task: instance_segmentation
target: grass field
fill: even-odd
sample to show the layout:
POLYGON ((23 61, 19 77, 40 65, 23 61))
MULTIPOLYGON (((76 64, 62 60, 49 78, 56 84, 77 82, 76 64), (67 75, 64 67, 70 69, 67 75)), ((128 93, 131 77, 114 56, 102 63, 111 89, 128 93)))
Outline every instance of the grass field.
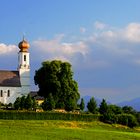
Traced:
POLYGON ((83 122, 63 121, 55 121, 45 120, 47 121, 41 120, 43 121, 37 120, 27 120, 29 121, 21 120, 0 120, 0 140, 140 140, 140 134, 138 130, 133 130, 126 127, 117 125, 111 126, 113 125, 106 124, 99 122, 83 122))

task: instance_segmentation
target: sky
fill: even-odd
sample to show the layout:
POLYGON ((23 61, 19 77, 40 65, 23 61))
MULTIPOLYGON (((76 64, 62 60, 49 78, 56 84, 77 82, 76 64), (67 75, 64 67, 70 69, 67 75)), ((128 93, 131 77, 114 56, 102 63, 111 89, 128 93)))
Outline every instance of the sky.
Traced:
POLYGON ((78 83, 81 96, 92 96, 101 99, 105 98, 108 101, 112 103, 120 103, 118 102, 129 100, 140 97, 140 15, 139 0, 11 0, 0 0, 0 69, 16 70, 18 64, 17 55, 19 50, 18 47, 18 43, 23 39, 23 35, 30 44, 29 53, 30 51, 31 77, 31 89, 35 90, 39 89, 34 85, 34 78, 35 70, 40 69, 42 61, 57 59, 70 62, 72 65, 72 69, 74 73, 74 78, 78 83))

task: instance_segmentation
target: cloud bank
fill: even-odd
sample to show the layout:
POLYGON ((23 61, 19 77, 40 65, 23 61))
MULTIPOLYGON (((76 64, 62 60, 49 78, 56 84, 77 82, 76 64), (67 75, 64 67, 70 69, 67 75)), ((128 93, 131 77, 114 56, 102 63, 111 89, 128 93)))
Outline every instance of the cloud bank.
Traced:
POLYGON ((7 45, 3 43, 0 43, 0 55, 7 55, 12 54, 17 52, 18 48, 16 45, 7 45))
MULTIPOLYGON (((67 35, 61 34, 49 40, 47 39, 40 39, 33 41, 33 45, 37 51, 42 53, 42 56, 53 59, 57 59, 56 58, 69 61, 73 63, 84 63, 84 67, 86 63, 86 65, 91 68, 91 66, 96 67, 104 67, 112 65, 115 62, 113 61, 118 62, 121 60, 121 62, 127 63, 131 63, 139 65, 140 63, 140 46, 140 23, 131 23, 122 28, 118 28, 107 25, 98 21, 97 20, 94 24, 93 32, 89 34, 84 36, 83 35, 79 35, 75 41, 67 42, 66 40, 71 39, 72 41, 72 36, 67 36, 67 39, 65 36, 67 35), (100 30, 99 32, 96 30, 100 30)), ((84 27, 82 27, 80 32, 82 32, 82 33, 89 30, 84 27)))

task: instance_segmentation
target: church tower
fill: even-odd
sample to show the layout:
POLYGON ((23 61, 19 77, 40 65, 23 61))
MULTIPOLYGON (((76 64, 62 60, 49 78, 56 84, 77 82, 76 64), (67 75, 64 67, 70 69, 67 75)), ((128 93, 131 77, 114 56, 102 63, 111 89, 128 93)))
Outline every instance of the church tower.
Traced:
POLYGON ((18 46, 20 50, 18 54, 18 69, 20 77, 21 87, 21 93, 22 95, 26 95, 29 94, 30 90, 30 65, 29 54, 28 49, 30 46, 28 42, 23 38, 23 39, 18 45, 18 46))

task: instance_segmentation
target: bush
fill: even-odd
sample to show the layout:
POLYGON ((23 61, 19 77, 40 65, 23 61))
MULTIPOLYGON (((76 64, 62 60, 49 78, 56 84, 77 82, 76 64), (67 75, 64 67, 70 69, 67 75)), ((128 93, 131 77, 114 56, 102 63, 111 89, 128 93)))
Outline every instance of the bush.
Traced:
POLYGON ((21 99, 19 96, 14 103, 14 107, 17 111, 18 110, 20 109, 20 105, 21 99))
POLYGON ((111 113, 106 113, 100 116, 100 121, 111 124, 116 123, 117 123, 118 118, 117 117, 115 114, 111 113))
POLYGON ((14 109, 17 110, 25 110, 23 109, 29 110, 33 109, 34 111, 37 107, 37 103, 35 99, 34 98, 32 99, 29 93, 27 96, 17 97, 16 100, 13 105, 14 105, 14 109))
POLYGON ((25 112, 21 111, 0 111, 0 119, 15 120, 64 120, 85 121, 92 121, 99 120, 99 115, 95 115, 81 114, 65 113, 48 112, 41 112, 23 111, 25 112))
POLYGON ((138 124, 137 120, 135 116, 131 114, 119 114, 121 115, 117 115, 118 119, 118 123, 120 124, 130 126, 128 127, 132 128, 138 125, 138 124))
POLYGON ((140 112, 137 112, 136 115, 137 120, 140 126, 140 112))

